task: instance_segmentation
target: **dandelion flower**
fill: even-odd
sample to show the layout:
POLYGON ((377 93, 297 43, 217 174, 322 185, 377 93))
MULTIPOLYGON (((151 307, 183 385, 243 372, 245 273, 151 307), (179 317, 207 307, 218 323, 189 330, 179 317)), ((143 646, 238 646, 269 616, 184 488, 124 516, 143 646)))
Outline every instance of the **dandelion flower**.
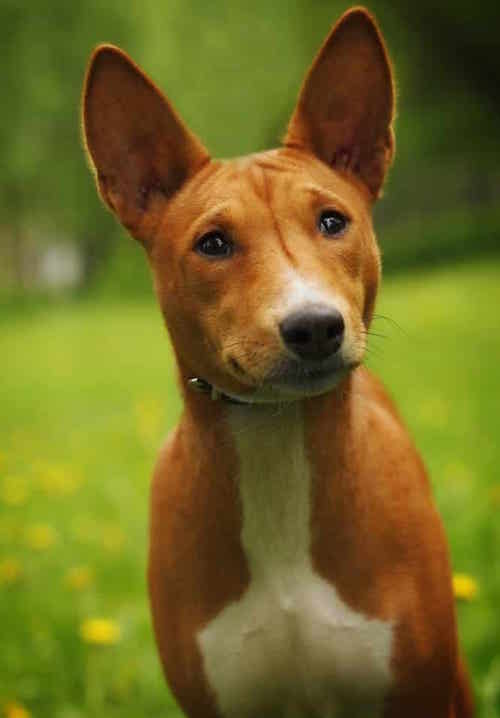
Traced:
POLYGON ((66 586, 70 589, 78 591, 81 591, 89 587, 93 581, 94 575, 92 570, 89 566, 75 566, 71 568, 66 572, 64 580, 66 586))
POLYGON ((120 628, 118 624, 112 620, 101 618, 86 619, 80 626, 80 636, 85 643, 96 645, 114 645, 120 640, 121 634, 120 628))
POLYGON ((4 707, 4 712, 5 718, 31 718, 31 715, 30 711, 18 702, 8 702, 4 707))
POLYGON ((34 467, 38 477, 38 483, 43 492, 49 496, 62 496, 69 495, 77 491, 82 482, 82 477, 78 471, 70 467, 61 465, 38 462, 34 467))
POLYGON ((473 600, 477 597, 478 591, 478 586, 477 582, 474 578, 466 574, 458 573, 453 575, 453 591, 456 598, 460 600, 469 601, 473 600))
POLYGON ((15 507, 24 505, 27 501, 29 497, 29 489, 27 481, 21 477, 11 476, 6 476, 3 480, 0 489, 0 495, 2 500, 6 505, 15 507))
POLYGON ((4 558, 0 563, 0 585, 10 585, 16 582, 22 576, 22 568, 20 562, 14 558, 4 558))
POLYGON ((25 539, 28 546, 33 549, 39 551, 47 550, 55 544, 57 540, 57 533, 50 525, 41 523, 39 524, 35 524, 27 528, 25 534, 25 539))

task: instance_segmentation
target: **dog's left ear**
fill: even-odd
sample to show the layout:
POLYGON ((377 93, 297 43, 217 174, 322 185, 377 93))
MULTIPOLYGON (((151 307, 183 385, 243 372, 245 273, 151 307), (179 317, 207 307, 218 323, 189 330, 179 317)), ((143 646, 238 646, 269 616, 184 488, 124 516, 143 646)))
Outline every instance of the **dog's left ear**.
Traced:
POLYGON ((284 145, 310 151, 332 168, 356 174, 368 188, 374 199, 378 196, 394 153, 394 137, 392 127, 394 112, 394 85, 390 62, 382 37, 373 18, 364 8, 356 8, 345 13, 331 31, 308 72, 288 128, 284 145))

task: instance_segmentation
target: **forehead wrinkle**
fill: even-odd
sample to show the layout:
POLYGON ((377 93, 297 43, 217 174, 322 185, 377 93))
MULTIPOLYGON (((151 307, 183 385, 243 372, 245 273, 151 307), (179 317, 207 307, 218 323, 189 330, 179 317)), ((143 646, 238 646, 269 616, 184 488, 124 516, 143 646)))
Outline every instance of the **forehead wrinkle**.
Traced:
POLYGON ((277 218, 272 205, 272 188, 269 176, 267 176, 275 170, 273 169, 264 169, 264 167, 260 166, 262 185, 262 195, 269 212, 275 233, 285 255, 294 266, 298 263, 297 262, 293 254, 287 246, 280 224, 277 218))
POLYGON ((188 227, 188 231, 192 234, 198 234, 202 228, 204 228, 211 224, 228 223, 230 222, 233 214, 231 203, 226 200, 215 205, 200 215, 196 217, 188 227))
POLYGON ((257 155, 255 159, 255 164, 264 170, 269 170, 278 173, 285 173, 290 172, 291 166, 283 157, 278 154, 274 154, 271 152, 265 152, 265 153, 257 155))
POLYGON ((345 212, 345 214, 349 215, 351 214, 347 208, 345 200, 340 197, 337 193, 311 183, 303 186, 303 191, 311 196, 315 199, 321 202, 330 202, 345 212))

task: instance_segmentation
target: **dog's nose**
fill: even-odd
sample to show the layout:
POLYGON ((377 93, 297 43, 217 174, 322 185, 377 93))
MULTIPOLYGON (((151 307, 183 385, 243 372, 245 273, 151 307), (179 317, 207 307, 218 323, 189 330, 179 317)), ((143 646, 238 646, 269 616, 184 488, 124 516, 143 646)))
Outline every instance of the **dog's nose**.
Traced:
POLYGON ((282 338, 286 346, 302 359, 311 360, 320 360, 325 359, 337 352, 342 343, 345 326, 342 314, 335 308, 317 306, 295 312, 284 319, 279 326, 282 338))

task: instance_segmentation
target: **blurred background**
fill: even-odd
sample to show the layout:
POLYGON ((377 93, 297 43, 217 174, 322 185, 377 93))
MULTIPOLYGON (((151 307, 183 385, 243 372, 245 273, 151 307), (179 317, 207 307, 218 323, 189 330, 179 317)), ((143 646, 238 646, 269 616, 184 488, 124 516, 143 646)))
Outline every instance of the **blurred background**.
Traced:
MULTIPOLYGON (((331 24, 349 4, 334 1, 229 3, 188 0, 72 1, 0 0, 2 115, 0 125, 1 187, 0 196, 0 619, 3 631, 0 664, 0 708, 8 718, 77 718, 180 715, 161 678, 150 628, 144 578, 147 537, 148 481, 157 448, 181 410, 170 351, 152 295, 149 273, 141 251, 99 203, 80 143, 79 97, 87 58, 97 42, 112 42, 126 49, 165 92, 184 118, 215 156, 227 157, 276 146, 284 130, 304 74, 331 24)), ((500 493, 497 415, 500 384, 500 341, 497 311, 500 301, 500 169, 498 45, 499 7, 493 3, 440 2, 395 3, 378 0, 369 3, 386 37, 398 79, 397 156, 383 198, 376 208, 376 227, 383 253, 385 277, 368 364, 381 374, 398 403, 426 459, 450 541, 462 641, 473 676, 480 717, 500 717, 500 493)))

